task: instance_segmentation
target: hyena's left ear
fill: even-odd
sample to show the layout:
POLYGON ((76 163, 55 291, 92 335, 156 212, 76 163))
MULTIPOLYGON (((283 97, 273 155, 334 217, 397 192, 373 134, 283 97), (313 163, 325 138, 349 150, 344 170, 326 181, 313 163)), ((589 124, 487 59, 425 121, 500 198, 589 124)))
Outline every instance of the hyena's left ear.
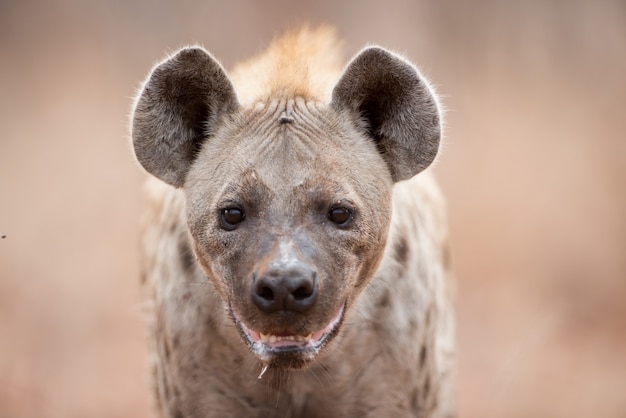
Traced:
POLYGON ((176 187, 182 187, 189 169, 202 143, 222 121, 224 116, 236 110, 239 106, 233 86, 218 61, 202 48, 190 47, 181 50, 173 56, 154 68, 138 97, 132 117, 132 140, 137 159, 146 170, 156 177, 176 187))
POLYGON ((393 181, 399 181, 408 179, 429 166, 437 154, 441 133, 439 110, 433 94, 414 66, 403 59, 379 47, 371 47, 364 50, 351 61, 333 91, 332 98, 332 105, 337 111, 347 110, 355 113, 367 122, 367 135, 375 141, 379 151, 389 167, 393 181))

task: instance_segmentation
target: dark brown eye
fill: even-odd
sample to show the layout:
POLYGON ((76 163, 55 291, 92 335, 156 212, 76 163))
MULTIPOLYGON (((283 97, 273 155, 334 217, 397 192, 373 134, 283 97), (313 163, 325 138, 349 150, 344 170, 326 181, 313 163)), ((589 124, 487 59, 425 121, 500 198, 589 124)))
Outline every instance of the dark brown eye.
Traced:
POLYGON ((352 218, 352 212, 348 209, 344 207, 335 207, 331 208, 328 214, 328 219, 339 226, 345 226, 349 223, 352 218))
POLYGON ((242 208, 234 207, 229 208, 221 209, 220 216, 221 224, 224 229, 228 230, 232 230, 236 228, 245 218, 245 213, 242 208))

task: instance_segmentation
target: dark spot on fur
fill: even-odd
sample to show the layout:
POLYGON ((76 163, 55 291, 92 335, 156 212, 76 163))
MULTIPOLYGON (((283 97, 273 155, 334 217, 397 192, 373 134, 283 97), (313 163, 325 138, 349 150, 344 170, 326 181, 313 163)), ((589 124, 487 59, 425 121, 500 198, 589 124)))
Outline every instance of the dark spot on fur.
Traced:
POLYGON ((186 237, 181 237, 178 244, 178 249, 181 266, 184 271, 190 271, 193 267, 195 263, 195 258, 193 253, 191 249, 188 244, 186 237))
POLYGON ((278 121, 281 125, 293 123, 294 119, 292 113, 290 109, 286 109, 286 110, 282 112, 280 116, 278 121))
POLYGON ((164 397, 163 401, 165 402, 169 402, 170 398, 170 382, 167 382, 167 377, 163 374, 162 379, 161 385, 163 388, 163 397, 164 397))
POLYGON ((407 241, 405 237, 401 235, 395 245, 395 247, 396 257, 399 262, 403 264, 407 262, 409 249, 407 241))
POLYGON ((430 377, 431 376, 427 375, 423 386, 423 397, 424 399, 428 398, 430 390, 431 380, 430 382, 430 377))
POLYGON ((388 307, 390 304, 390 294, 389 289, 385 289, 378 301, 378 306, 382 308, 388 307))
POLYGON ((184 416, 180 410, 176 410, 174 411, 173 412, 173 417, 176 418, 184 418, 184 416))
POLYGON ((170 350, 169 345, 167 341, 164 341, 163 345, 164 349, 163 348, 164 353, 164 357, 166 361, 169 361, 170 355, 170 350))
POLYGON ((450 270, 451 268, 451 262, 452 264, 450 246, 446 243, 443 247, 442 261, 443 265, 446 270, 450 270))
POLYGON ((197 381, 199 378, 199 374, 198 369, 199 371, 199 366, 196 360, 194 359, 192 359, 190 360, 192 372, 190 377, 192 381, 197 381))
POLYGON ((157 404, 158 405, 162 404, 162 400, 160 394, 158 383, 158 368, 155 363, 151 368, 152 380, 153 384, 152 388, 154 393, 157 404))
POLYGON ((411 408, 414 412, 419 410, 420 408, 420 404, 419 393, 417 389, 413 391, 411 397, 411 408))
POLYGON ((252 398, 248 396, 243 396, 242 399, 242 401, 252 409, 256 406, 256 404, 252 398))
POLYGON ((209 315, 206 315, 206 318, 205 325, 208 331, 209 330, 216 329, 216 320, 213 316, 209 315))
POLYGON ((424 323, 426 328, 429 329, 432 321, 432 308, 428 308, 430 309, 427 309, 425 315, 425 319, 424 323))
POLYGON ((419 364, 420 368, 423 368, 424 367, 426 358, 427 350, 425 345, 422 345, 420 350, 419 359, 419 364))
POLYGON ((279 119, 279 124, 283 125, 284 124, 289 124, 294 122, 294 121, 293 117, 286 115, 282 115, 279 119))

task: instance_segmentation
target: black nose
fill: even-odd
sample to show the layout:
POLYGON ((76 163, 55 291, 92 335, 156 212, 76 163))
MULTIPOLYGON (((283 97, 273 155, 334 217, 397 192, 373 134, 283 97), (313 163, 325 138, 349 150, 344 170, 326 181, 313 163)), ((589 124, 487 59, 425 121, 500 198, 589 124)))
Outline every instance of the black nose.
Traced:
POLYGON ((252 283, 251 292, 251 296, 254 303, 262 312, 271 313, 281 310, 305 313, 314 307, 318 294, 318 286, 316 274, 306 267, 301 267, 292 267, 288 269, 271 269, 266 271, 252 283))

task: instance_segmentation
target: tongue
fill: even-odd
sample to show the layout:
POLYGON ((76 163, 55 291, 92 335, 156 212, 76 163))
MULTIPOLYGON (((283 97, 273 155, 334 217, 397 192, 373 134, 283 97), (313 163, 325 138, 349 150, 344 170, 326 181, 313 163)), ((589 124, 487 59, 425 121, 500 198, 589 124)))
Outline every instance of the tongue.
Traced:
POLYGON ((301 342, 289 340, 282 340, 271 343, 271 342, 265 343, 269 346, 273 348, 282 347, 297 347, 302 346, 308 344, 305 342, 301 342))

